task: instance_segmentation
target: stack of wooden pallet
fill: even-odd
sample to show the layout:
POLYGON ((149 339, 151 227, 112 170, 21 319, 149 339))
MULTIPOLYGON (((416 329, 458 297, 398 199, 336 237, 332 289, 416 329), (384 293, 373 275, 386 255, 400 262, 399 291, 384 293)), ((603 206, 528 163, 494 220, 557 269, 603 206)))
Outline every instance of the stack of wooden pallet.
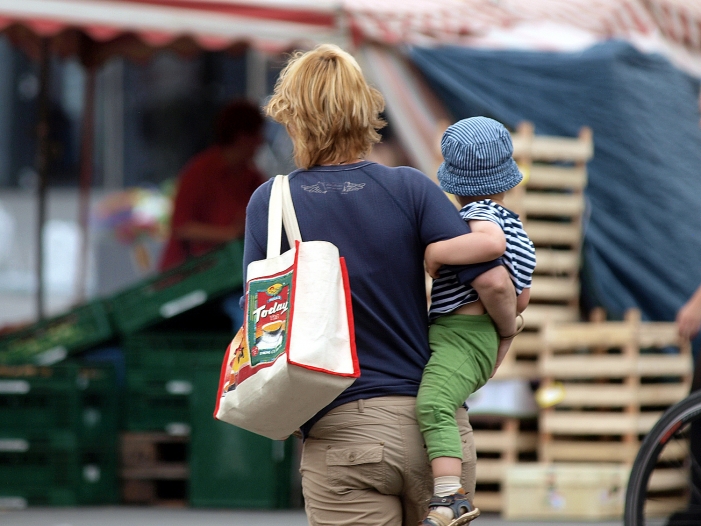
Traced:
MULTIPOLYGON (((545 326, 542 335, 544 347, 539 363, 542 393, 549 393, 553 406, 543 409, 539 417, 539 460, 545 462, 607 462, 631 465, 638 450, 641 438, 648 432, 666 408, 685 397, 689 391, 693 367, 689 342, 679 338, 675 323, 640 322, 640 311, 630 310, 622 322, 551 323, 545 326)), ((666 470, 653 475, 653 483, 664 484, 669 505, 674 506, 682 499, 688 484, 685 474, 666 470)))
MULTIPOLYGON (((583 128, 578 138, 535 136, 531 123, 523 123, 513 135, 514 155, 524 175, 524 183, 507 193, 505 204, 519 215, 536 248, 537 263, 531 291, 531 303, 524 315, 527 329, 514 340, 511 349, 493 381, 529 381, 538 379, 538 358, 542 350, 541 329, 549 321, 575 321, 579 319, 579 269, 582 234, 582 215, 585 208, 583 192, 587 181, 586 163, 593 155, 592 133, 588 128, 583 128)), ((477 505, 486 511, 502 511, 502 489, 506 471, 510 464, 537 459, 537 423, 535 419, 525 419, 518 415, 505 415, 475 416, 471 413, 477 452, 477 505)))
POLYGON ((126 504, 164 505, 182 507, 187 506, 187 486, 189 478, 189 468, 187 460, 187 451, 189 444, 189 436, 175 436, 159 432, 124 432, 121 437, 121 458, 122 500, 126 504))
POLYGON ((519 214, 526 230, 536 248, 537 262, 531 292, 531 302, 524 314, 526 329, 514 342, 505 362, 499 370, 497 378, 521 378, 538 379, 537 359, 542 348, 540 331, 547 322, 570 322, 579 320, 579 299, 580 289, 579 274, 582 239, 582 220, 585 209, 584 189, 587 183, 586 163, 593 155, 592 134, 590 128, 582 128, 578 138, 570 138, 533 135, 533 127, 525 122, 513 136, 514 155, 524 173, 525 182, 506 194, 506 205, 519 214))

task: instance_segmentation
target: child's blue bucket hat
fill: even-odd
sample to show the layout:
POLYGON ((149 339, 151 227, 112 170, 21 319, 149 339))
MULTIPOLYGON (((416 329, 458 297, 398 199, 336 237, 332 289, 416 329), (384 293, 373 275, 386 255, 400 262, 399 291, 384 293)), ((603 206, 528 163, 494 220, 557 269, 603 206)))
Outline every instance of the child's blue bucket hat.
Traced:
POLYGON ((462 196, 479 196, 497 194, 508 190, 519 184, 523 177, 513 159, 513 146, 510 134, 504 126, 495 120, 484 117, 471 117, 460 121, 448 127, 441 140, 441 149, 444 159, 437 172, 438 179, 443 190, 451 194, 462 196))

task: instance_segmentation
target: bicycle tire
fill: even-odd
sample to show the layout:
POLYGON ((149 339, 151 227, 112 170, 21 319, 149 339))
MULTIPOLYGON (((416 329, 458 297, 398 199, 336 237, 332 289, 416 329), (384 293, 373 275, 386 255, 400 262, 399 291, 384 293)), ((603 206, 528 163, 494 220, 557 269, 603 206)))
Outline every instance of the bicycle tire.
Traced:
POLYGON ((687 425, 701 418, 701 391, 697 391, 667 409, 645 437, 642 442, 633 464, 629 478, 625 499, 624 516, 624 526, 646 526, 647 523, 644 514, 645 503, 647 499, 648 487, 651 475, 660 458, 660 454, 675 435, 675 433, 687 425))

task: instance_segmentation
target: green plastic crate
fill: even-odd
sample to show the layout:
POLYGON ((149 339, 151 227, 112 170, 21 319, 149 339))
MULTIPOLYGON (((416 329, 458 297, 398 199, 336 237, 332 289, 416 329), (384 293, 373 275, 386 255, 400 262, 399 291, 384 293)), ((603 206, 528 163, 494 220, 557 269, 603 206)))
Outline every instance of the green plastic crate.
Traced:
POLYGON ((197 367, 204 365, 219 370, 227 347, 234 335, 227 333, 175 333, 147 332, 128 336, 123 340, 127 365, 126 392, 124 407, 125 428, 131 431, 155 431, 186 432, 190 427, 190 397, 194 391, 194 373, 197 367))
POLYGON ((91 448, 82 448, 80 452, 80 479, 76 488, 77 500, 80 505, 118 504, 120 500, 119 489, 118 466, 117 445, 116 441, 112 444, 100 444, 91 448))
POLYGON ((78 373, 78 365, 64 365, 48 367, 29 365, 8 366, 0 365, 0 419, 2 432, 13 430, 32 430, 73 429, 80 420, 81 409, 80 404, 80 391, 77 383, 78 373))
POLYGON ((164 396, 128 395, 125 401, 126 411, 125 409, 124 427, 130 431, 158 431, 176 435, 188 435, 191 427, 190 422, 191 417, 188 396, 164 396))
POLYGON ((0 364, 25 364, 50 365, 61 361, 71 354, 90 348, 110 340, 114 337, 114 331, 109 317, 107 305, 100 300, 77 307, 64 314, 38 322, 28 327, 0 337, 0 364))
POLYGON ((160 332, 144 332, 125 337, 124 344, 125 357, 128 370, 151 370, 166 369, 187 370, 192 375, 195 366, 204 365, 221 365, 227 347, 235 335, 228 333, 160 332))
POLYGON ((65 488, 59 487, 55 488, 43 486, 37 487, 15 487, 7 489, 0 488, 0 509, 21 509, 30 506, 76 506, 78 502, 77 492, 71 488, 65 488))
POLYGON ((75 488, 80 481, 78 443, 76 435, 69 431, 56 431, 48 433, 34 432, 14 432, 2 430, 0 434, 0 487, 4 490, 25 487, 68 487, 75 488))
POLYGON ((48 432, 56 430, 66 430, 76 433, 82 443, 91 444, 98 440, 108 441, 117 437, 119 415, 115 373, 113 366, 83 366, 73 363, 64 363, 48 367, 28 365, 0 366, 0 426, 3 432, 41 430, 48 432))
POLYGON ((274 441, 214 419, 213 414, 218 387, 219 370, 213 368, 199 367, 196 372, 193 395, 191 399, 192 417, 189 492, 191 506, 209 508, 271 509, 291 507, 292 497, 296 479, 293 472, 294 451, 296 438, 292 437, 285 441, 274 441))
POLYGON ((220 249, 191 260, 114 296, 110 301, 112 317, 119 331, 123 334, 131 334, 187 311, 241 287, 243 283, 242 261, 243 257, 243 243, 238 241, 229 244, 220 249))
POLYGON ((89 445, 82 444, 77 435, 70 431, 56 431, 44 432, 36 430, 28 432, 13 432, 2 430, 0 434, 0 498, 16 496, 24 498, 30 504, 60 505, 91 504, 113 504, 119 502, 118 475, 117 437, 89 445), (69 495, 65 502, 56 499, 56 495, 69 495))

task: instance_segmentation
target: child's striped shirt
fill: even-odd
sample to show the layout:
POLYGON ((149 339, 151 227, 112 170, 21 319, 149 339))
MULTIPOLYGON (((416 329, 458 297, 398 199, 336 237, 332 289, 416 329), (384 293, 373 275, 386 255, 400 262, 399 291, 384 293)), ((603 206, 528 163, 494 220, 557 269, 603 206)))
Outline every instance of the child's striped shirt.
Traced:
MULTIPOLYGON (((518 296, 526 288, 530 288, 532 276, 536 262, 534 246, 524 230, 518 215, 489 199, 468 203, 459 213, 465 221, 476 220, 493 222, 500 226, 504 232, 506 240, 506 250, 502 257, 508 270, 518 296)), ((454 273, 443 268, 439 271, 439 278, 433 282, 429 315, 430 321, 443 314, 449 313, 464 305, 478 300, 479 296, 471 286, 460 284, 454 273)))

